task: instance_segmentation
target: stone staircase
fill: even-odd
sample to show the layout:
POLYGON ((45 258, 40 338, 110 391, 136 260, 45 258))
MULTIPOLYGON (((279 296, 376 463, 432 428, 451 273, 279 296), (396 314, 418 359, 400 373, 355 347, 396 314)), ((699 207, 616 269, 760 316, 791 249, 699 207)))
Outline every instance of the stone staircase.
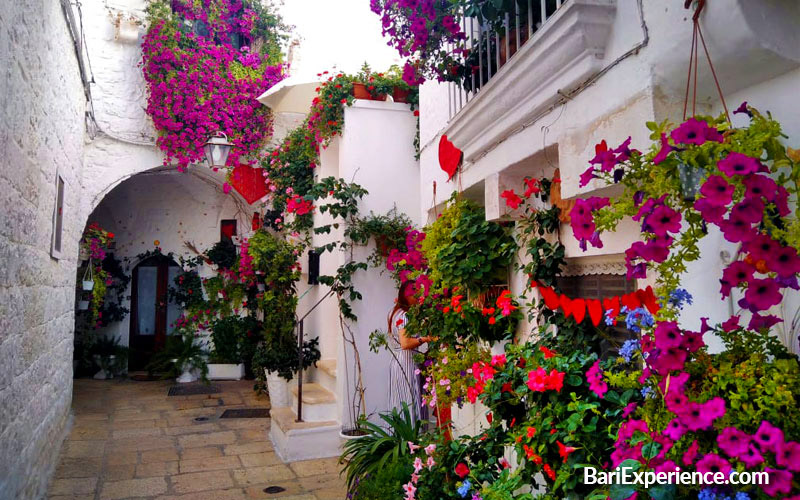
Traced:
POLYGON ((298 389, 296 383, 291 385, 292 403, 291 407, 275 408, 271 411, 270 437, 276 452, 282 460, 286 462, 338 456, 341 452, 341 442, 336 391, 337 359, 323 359, 318 362, 316 369, 312 369, 311 381, 303 383, 302 398, 303 422, 297 422, 298 389))

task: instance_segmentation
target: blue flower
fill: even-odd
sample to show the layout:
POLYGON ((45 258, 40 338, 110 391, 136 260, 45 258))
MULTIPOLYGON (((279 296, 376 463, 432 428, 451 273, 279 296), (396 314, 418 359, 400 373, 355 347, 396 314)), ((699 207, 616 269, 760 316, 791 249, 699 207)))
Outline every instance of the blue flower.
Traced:
POLYGON ((669 293, 668 303, 673 306, 682 309, 684 303, 691 305, 693 301, 691 294, 684 289, 680 288, 674 290, 669 293))
POLYGON ((626 317, 626 327, 630 330, 636 333, 640 332, 642 327, 649 327, 654 325, 654 317, 645 309, 640 307, 629 312, 626 317))
POLYGON ((457 488, 457 491, 459 495, 463 498, 467 495, 470 489, 471 485, 470 481, 468 480, 464 480, 461 485, 461 486, 457 488))
POLYGON ((609 309, 605 311, 604 316, 604 320, 606 325, 610 326, 614 324, 615 319, 616 318, 612 316, 612 311, 613 310, 609 309))
POLYGON ((706 488, 702 490, 701 490, 699 494, 698 495, 698 500, 715 500, 716 498, 716 493, 714 489, 710 488, 706 488))
POLYGON ((747 493, 743 492, 737 492, 733 500, 750 500, 750 496, 747 493))
POLYGON ((630 363, 635 353, 640 350, 640 343, 638 339, 630 339, 626 340, 619 350, 619 355, 624 358, 626 362, 630 363))
POLYGON ((652 388, 646 386, 641 389, 640 393, 643 398, 654 397, 654 392, 652 388))

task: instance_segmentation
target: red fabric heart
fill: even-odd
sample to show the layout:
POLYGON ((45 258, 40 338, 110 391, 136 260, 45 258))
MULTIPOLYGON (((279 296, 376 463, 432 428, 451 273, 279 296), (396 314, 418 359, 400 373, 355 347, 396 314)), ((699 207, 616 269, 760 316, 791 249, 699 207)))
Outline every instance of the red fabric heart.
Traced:
POLYGON ((631 311, 641 306, 641 302, 637 296, 636 292, 632 292, 621 297, 621 303, 628 308, 628 311, 631 311))
POLYGON ((615 318, 619 315, 620 307, 620 301, 619 296, 614 296, 610 298, 603 298, 603 309, 606 311, 611 310, 610 317, 615 318))
POLYGON ((459 149, 450 141, 448 139, 446 135, 442 135, 439 144, 439 161, 441 169, 448 174, 448 180, 452 179, 461 164, 463 156, 463 152, 459 149))
POLYGON ((603 307, 599 299, 588 299, 586 303, 589 315, 592 323, 595 327, 599 325, 602 319, 603 315, 603 307))
POLYGON ((559 305, 559 300, 558 296, 552 288, 539 286, 539 291, 541 295, 545 302, 546 307, 552 310, 556 310, 559 305))
POLYGON ((568 318, 572 313, 572 307, 571 300, 567 295, 561 294, 559 298, 559 303, 566 318, 568 318))
POLYGON ((267 187, 261 169, 257 169, 244 164, 240 164, 236 166, 231 174, 230 183, 237 192, 239 192, 248 204, 252 204, 267 195, 267 187))
POLYGON ((586 315, 586 301, 582 298, 576 298, 571 301, 572 316, 573 315, 577 323, 581 323, 584 319, 586 315))
POLYGON ((656 314, 660 307, 656 299, 655 295, 651 286, 649 286, 643 290, 637 290, 636 294, 638 298, 651 314, 656 314))

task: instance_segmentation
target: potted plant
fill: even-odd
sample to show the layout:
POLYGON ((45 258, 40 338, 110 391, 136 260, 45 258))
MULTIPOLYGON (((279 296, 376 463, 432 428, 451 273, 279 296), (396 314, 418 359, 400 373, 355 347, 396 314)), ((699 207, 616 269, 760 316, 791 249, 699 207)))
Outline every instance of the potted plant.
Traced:
MULTIPOLYGON (((291 395, 289 384, 297 374, 300 368, 296 339, 292 336, 281 339, 267 340, 258 344, 253 359, 253 365, 256 375, 264 374, 267 389, 270 399, 271 406, 276 408, 289 406, 291 402, 291 395)), ((302 371, 313 365, 320 359, 319 338, 314 338, 304 342, 303 347, 303 360, 302 371)))
POLYGON ((94 363, 100 369, 95 373, 94 378, 99 380, 110 379, 126 370, 128 354, 128 348, 120 345, 120 341, 119 337, 100 337, 93 342, 89 348, 89 352, 94 363))
POLYGON ((169 378, 176 377, 176 381, 180 383, 194 382, 198 377, 207 383, 208 378, 207 353, 197 338, 194 331, 188 328, 178 328, 167 338, 165 347, 155 355, 150 363, 145 368, 150 373, 161 373, 163 378, 169 378))
POLYGON ((372 212, 367 216, 354 218, 348 227, 348 237, 356 244, 365 245, 373 238, 376 245, 375 251, 369 258, 370 262, 377 267, 385 262, 391 250, 396 249, 405 252, 406 229, 413 225, 411 220, 405 214, 399 213, 395 207, 385 214, 378 215, 372 212))
POLYGON ((209 357, 209 373, 208 378, 212 380, 239 380, 245 376, 245 363, 248 351, 252 355, 251 349, 246 346, 249 342, 248 335, 258 334, 261 327, 260 323, 254 318, 248 317, 230 316, 216 320, 213 324, 211 330, 211 339, 212 347, 209 357))

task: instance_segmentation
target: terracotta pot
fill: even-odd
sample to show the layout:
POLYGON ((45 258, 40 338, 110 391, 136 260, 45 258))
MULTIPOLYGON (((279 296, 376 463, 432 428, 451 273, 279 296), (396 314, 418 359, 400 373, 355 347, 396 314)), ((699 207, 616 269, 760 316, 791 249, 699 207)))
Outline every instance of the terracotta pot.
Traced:
POLYGON ((372 100, 372 97, 367 90, 365 84, 356 82, 353 83, 352 95, 357 99, 372 100))
POLYGON ((408 103, 408 97, 410 93, 410 89, 402 88, 398 87, 394 87, 392 95, 394 102, 403 103, 408 103))

